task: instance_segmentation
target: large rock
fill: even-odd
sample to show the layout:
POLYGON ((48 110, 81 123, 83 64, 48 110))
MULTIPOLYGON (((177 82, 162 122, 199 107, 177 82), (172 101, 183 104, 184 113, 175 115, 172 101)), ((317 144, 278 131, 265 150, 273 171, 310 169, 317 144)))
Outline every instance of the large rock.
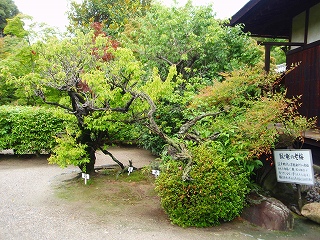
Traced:
POLYGON ((253 200, 252 196, 251 202, 255 202, 249 207, 245 208, 242 214, 242 218, 256 225, 260 226, 269 230, 273 230, 286 231, 291 230, 293 227, 294 220, 293 216, 291 212, 283 203, 278 200, 274 198, 270 198, 261 196, 255 196, 253 200))
POLYGON ((318 202, 314 203, 309 203, 303 206, 301 212, 302 215, 307 218, 311 220, 320 224, 320 203, 316 203, 318 202))
POLYGON ((264 180, 260 183, 263 189, 268 192, 271 196, 279 200, 287 206, 296 205, 298 205, 297 199, 296 192, 293 185, 292 184, 279 182, 277 180, 275 167, 271 167, 270 168, 267 172, 269 173, 264 176, 264 180))

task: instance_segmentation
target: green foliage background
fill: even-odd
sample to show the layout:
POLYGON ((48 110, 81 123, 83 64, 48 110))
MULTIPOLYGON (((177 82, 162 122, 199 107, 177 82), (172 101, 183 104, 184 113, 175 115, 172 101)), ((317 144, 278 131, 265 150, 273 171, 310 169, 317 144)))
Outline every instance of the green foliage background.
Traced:
POLYGON ((15 1, 9 0, 0 0, 0 37, 2 36, 3 32, 4 29, 7 24, 7 19, 13 17, 19 13, 19 11, 17 7, 14 2, 15 1))
POLYGON ((190 81, 194 81, 193 77, 200 77, 201 84, 210 84, 213 78, 220 78, 219 73, 231 70, 254 65, 260 61, 263 51, 249 35, 244 33, 241 26, 232 27, 228 27, 227 23, 216 19, 211 6, 193 6, 189 1, 185 6, 179 7, 178 6, 168 7, 158 4, 153 4, 147 12, 145 17, 134 19, 127 24, 125 30, 121 35, 121 42, 134 51, 141 62, 148 65, 149 70, 158 67, 161 77, 165 77, 168 71, 168 67, 174 64, 176 66, 178 74, 182 74, 184 79, 190 81))
POLYGON ((69 31, 74 32, 75 29, 81 29, 85 31, 89 29, 91 24, 95 22, 103 23, 104 27, 104 31, 108 33, 108 35, 116 36, 123 31, 124 25, 128 23, 133 17, 143 17, 145 13, 150 6, 150 0, 144 0, 140 1, 134 0, 129 1, 125 0, 84 0, 81 4, 74 1, 71 2, 71 8, 68 13, 68 17, 70 21, 69 31))
MULTIPOLYGON (((220 73, 232 71, 234 69, 244 69, 256 65, 262 60, 263 50, 250 36, 242 32, 242 26, 233 27, 226 27, 227 23, 216 19, 211 6, 196 7, 188 3, 181 7, 176 6, 168 7, 157 4, 152 5, 143 18, 136 18, 129 22, 121 36, 121 41, 124 46, 132 49, 139 61, 144 64, 146 73, 150 75, 154 72, 154 68, 158 69, 161 80, 166 78, 170 66, 175 66, 177 74, 171 82, 172 92, 157 101, 156 121, 163 131, 170 136, 174 136, 178 131, 181 125, 201 112, 185 107, 192 103, 192 98, 198 94, 203 87, 215 85, 215 80, 224 81, 224 76, 220 73)), ((163 149, 163 140, 144 130, 141 134, 141 145, 159 155, 163 149)))

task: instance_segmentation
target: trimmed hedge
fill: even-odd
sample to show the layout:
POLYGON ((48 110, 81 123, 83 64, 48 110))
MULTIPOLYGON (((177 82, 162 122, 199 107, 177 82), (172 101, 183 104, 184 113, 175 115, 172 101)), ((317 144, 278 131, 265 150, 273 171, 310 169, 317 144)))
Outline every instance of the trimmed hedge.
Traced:
POLYGON ((164 209, 173 223, 183 227, 208 227, 218 225, 223 222, 231 221, 240 215, 246 203, 245 199, 246 195, 249 191, 249 173, 239 166, 232 166, 225 162, 214 150, 204 146, 194 147, 193 154, 193 166, 190 172, 191 181, 182 181, 183 170, 186 165, 173 160, 169 161, 162 166, 162 171, 156 182, 156 189, 161 199, 161 204, 164 209))
POLYGON ((59 110, 40 107, 18 106, 0 106, 0 150, 13 149, 15 154, 44 153, 50 153, 56 143, 54 136, 60 133, 64 132, 65 127, 67 122, 70 122, 72 116, 64 113, 59 110))

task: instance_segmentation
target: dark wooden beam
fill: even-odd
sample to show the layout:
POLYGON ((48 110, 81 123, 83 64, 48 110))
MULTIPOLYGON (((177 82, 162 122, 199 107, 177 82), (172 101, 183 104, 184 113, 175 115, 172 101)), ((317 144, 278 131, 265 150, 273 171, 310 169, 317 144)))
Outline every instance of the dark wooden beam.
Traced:
POLYGON ((305 45, 305 43, 293 42, 269 42, 259 41, 257 42, 260 46, 261 45, 265 46, 265 67, 264 67, 266 72, 268 73, 270 70, 270 55, 271 47, 274 46, 301 46, 305 45))
POLYGON ((261 41, 257 41, 258 44, 264 46, 268 45, 271 46, 302 46, 306 44, 302 42, 269 42, 261 41))

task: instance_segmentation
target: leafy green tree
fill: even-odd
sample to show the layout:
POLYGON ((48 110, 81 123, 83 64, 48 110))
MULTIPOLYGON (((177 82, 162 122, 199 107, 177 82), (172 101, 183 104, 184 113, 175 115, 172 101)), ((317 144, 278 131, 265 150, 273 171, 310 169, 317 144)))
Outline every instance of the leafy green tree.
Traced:
MULTIPOLYGON (((263 49, 249 36, 243 33, 240 25, 234 28, 227 27, 225 23, 215 19, 211 6, 196 7, 189 3, 182 7, 168 7, 156 4, 151 6, 145 17, 132 20, 126 26, 126 28, 122 35, 122 45, 128 47, 134 51, 137 57, 146 67, 146 71, 153 72, 153 68, 157 68, 161 77, 164 78, 168 73, 169 66, 175 66, 177 71, 177 77, 175 77, 175 84, 173 90, 174 94, 168 95, 157 104, 157 117, 155 120, 163 129, 165 133, 171 136, 178 132, 183 123, 188 121, 193 116, 192 111, 186 107, 201 88, 213 84, 213 79, 223 79, 222 72, 227 72, 233 69, 244 68, 255 65, 260 61, 263 54, 263 49)), ((162 140, 144 131, 141 139, 144 146, 157 153, 161 153, 164 143, 162 140)))
MULTIPOLYGON (((0 68, 1 72, 4 68, 11 68, 10 74, 17 77, 22 76, 32 71, 32 66, 33 58, 28 37, 28 32, 24 28, 24 24, 23 19, 28 18, 28 17, 24 15, 19 14, 11 19, 7 19, 8 22, 6 26, 3 31, 6 36, 2 38, 2 45, 0 48, 0 53, 1 59, 0 64, 0 68)), ((15 84, 6 82, 6 77, 0 73, 0 87, 1 91, 0 96, 0 103, 5 104, 12 103, 18 99, 19 91, 15 85, 15 84)), ((29 103, 29 100, 25 102, 29 103)))
MULTIPOLYGON (((37 55, 36 68, 36 72, 25 76, 21 78, 21 82, 25 82, 46 103, 63 108, 76 116, 78 124, 78 130, 75 132, 68 132, 60 141, 58 147, 53 151, 56 153, 51 156, 50 161, 56 162, 63 166, 70 164, 78 165, 83 171, 90 172, 94 172, 95 154, 96 150, 103 146, 106 139, 108 139, 108 130, 103 130, 95 129, 91 122, 95 121, 102 116, 98 112, 106 113, 110 111, 119 112, 127 112, 135 97, 126 95, 122 97, 117 88, 114 89, 108 84, 105 78, 108 62, 102 59, 104 56, 112 58, 104 49, 112 48, 112 42, 106 37, 101 35, 95 36, 92 32, 88 34, 77 33, 76 37, 69 39, 60 40, 56 38, 51 39, 46 43, 39 43, 33 47, 37 55), (57 95, 50 99, 50 93, 60 90, 60 98, 57 99, 57 95)), ((131 58, 126 52, 122 51, 123 57, 131 58)), ((134 69, 127 74, 137 74, 134 69)))
POLYGON ((46 40, 47 38, 56 34, 53 30, 44 26, 33 23, 26 30, 24 20, 33 20, 30 16, 19 14, 10 19, 7 19, 8 23, 4 29, 5 36, 0 39, 0 93, 0 104, 7 104, 34 105, 40 102, 35 99, 33 94, 26 95, 26 90, 18 86, 12 80, 10 84, 6 79, 13 78, 19 78, 34 71, 34 61, 36 58, 36 52, 32 49, 31 44, 36 40, 46 40), (10 68, 10 71, 5 70, 10 68))
POLYGON ((132 1, 122 0, 85 0, 81 3, 71 2, 71 9, 68 14, 68 16, 70 23, 69 30, 73 30, 79 28, 90 28, 90 25, 95 22, 102 23, 105 27, 104 31, 108 32, 109 35, 114 35, 117 33, 122 31, 124 25, 128 23, 130 18, 143 16, 149 7, 151 0, 136 0, 132 1))
POLYGON ((7 19, 13 17, 19 13, 19 11, 17 7, 14 2, 15 1, 9 0, 0 0, 0 37, 2 37, 4 33, 3 31, 5 27, 7 24, 7 19))
POLYGON ((26 15, 20 14, 17 15, 12 18, 6 20, 8 22, 5 28, 4 29, 4 34, 12 36, 15 36, 20 39, 24 38, 28 36, 28 32, 26 31, 24 27, 25 23, 22 21, 25 19, 30 19, 28 20, 32 19, 26 15))
MULTIPOLYGON (((11 68, 2 69, 7 79, 11 77, 11 81, 20 86, 28 92, 35 93, 47 104, 65 109, 77 118, 77 129, 66 129, 66 133, 57 139, 59 144, 48 161, 57 163, 61 166, 72 164, 79 166, 83 171, 94 172, 95 153, 98 149, 109 155, 123 168, 123 164, 104 148, 107 144, 111 144, 114 140, 118 140, 118 134, 131 129, 125 126, 136 118, 142 119, 147 106, 141 102, 140 88, 144 85, 144 73, 141 63, 136 60, 132 52, 128 49, 118 47, 118 43, 101 32, 100 24, 96 24, 96 30, 85 34, 79 31, 75 33, 75 37, 60 39, 55 37, 47 40, 47 42, 38 42, 31 46, 35 55, 33 71, 17 78, 10 75, 11 68)), ((151 81, 144 87, 154 94, 155 82, 151 81)), ((155 92, 160 93, 163 82, 154 77, 160 88, 155 92)))
POLYGON ((233 27, 226 26, 226 23, 215 19, 211 6, 205 6, 195 7, 189 1, 185 6, 181 7, 176 6, 168 7, 158 4, 152 5, 144 18, 139 18, 130 21, 122 35, 124 43, 136 52, 139 59, 150 67, 158 67, 162 76, 166 76, 168 67, 174 64, 177 68, 178 74, 182 74, 184 78, 190 81, 192 77, 201 77, 202 81, 206 80, 205 84, 210 84, 213 78, 220 77, 218 73, 229 71, 249 65, 254 66, 260 59, 263 53, 260 47, 256 45, 255 41, 242 31, 241 26, 233 27))

